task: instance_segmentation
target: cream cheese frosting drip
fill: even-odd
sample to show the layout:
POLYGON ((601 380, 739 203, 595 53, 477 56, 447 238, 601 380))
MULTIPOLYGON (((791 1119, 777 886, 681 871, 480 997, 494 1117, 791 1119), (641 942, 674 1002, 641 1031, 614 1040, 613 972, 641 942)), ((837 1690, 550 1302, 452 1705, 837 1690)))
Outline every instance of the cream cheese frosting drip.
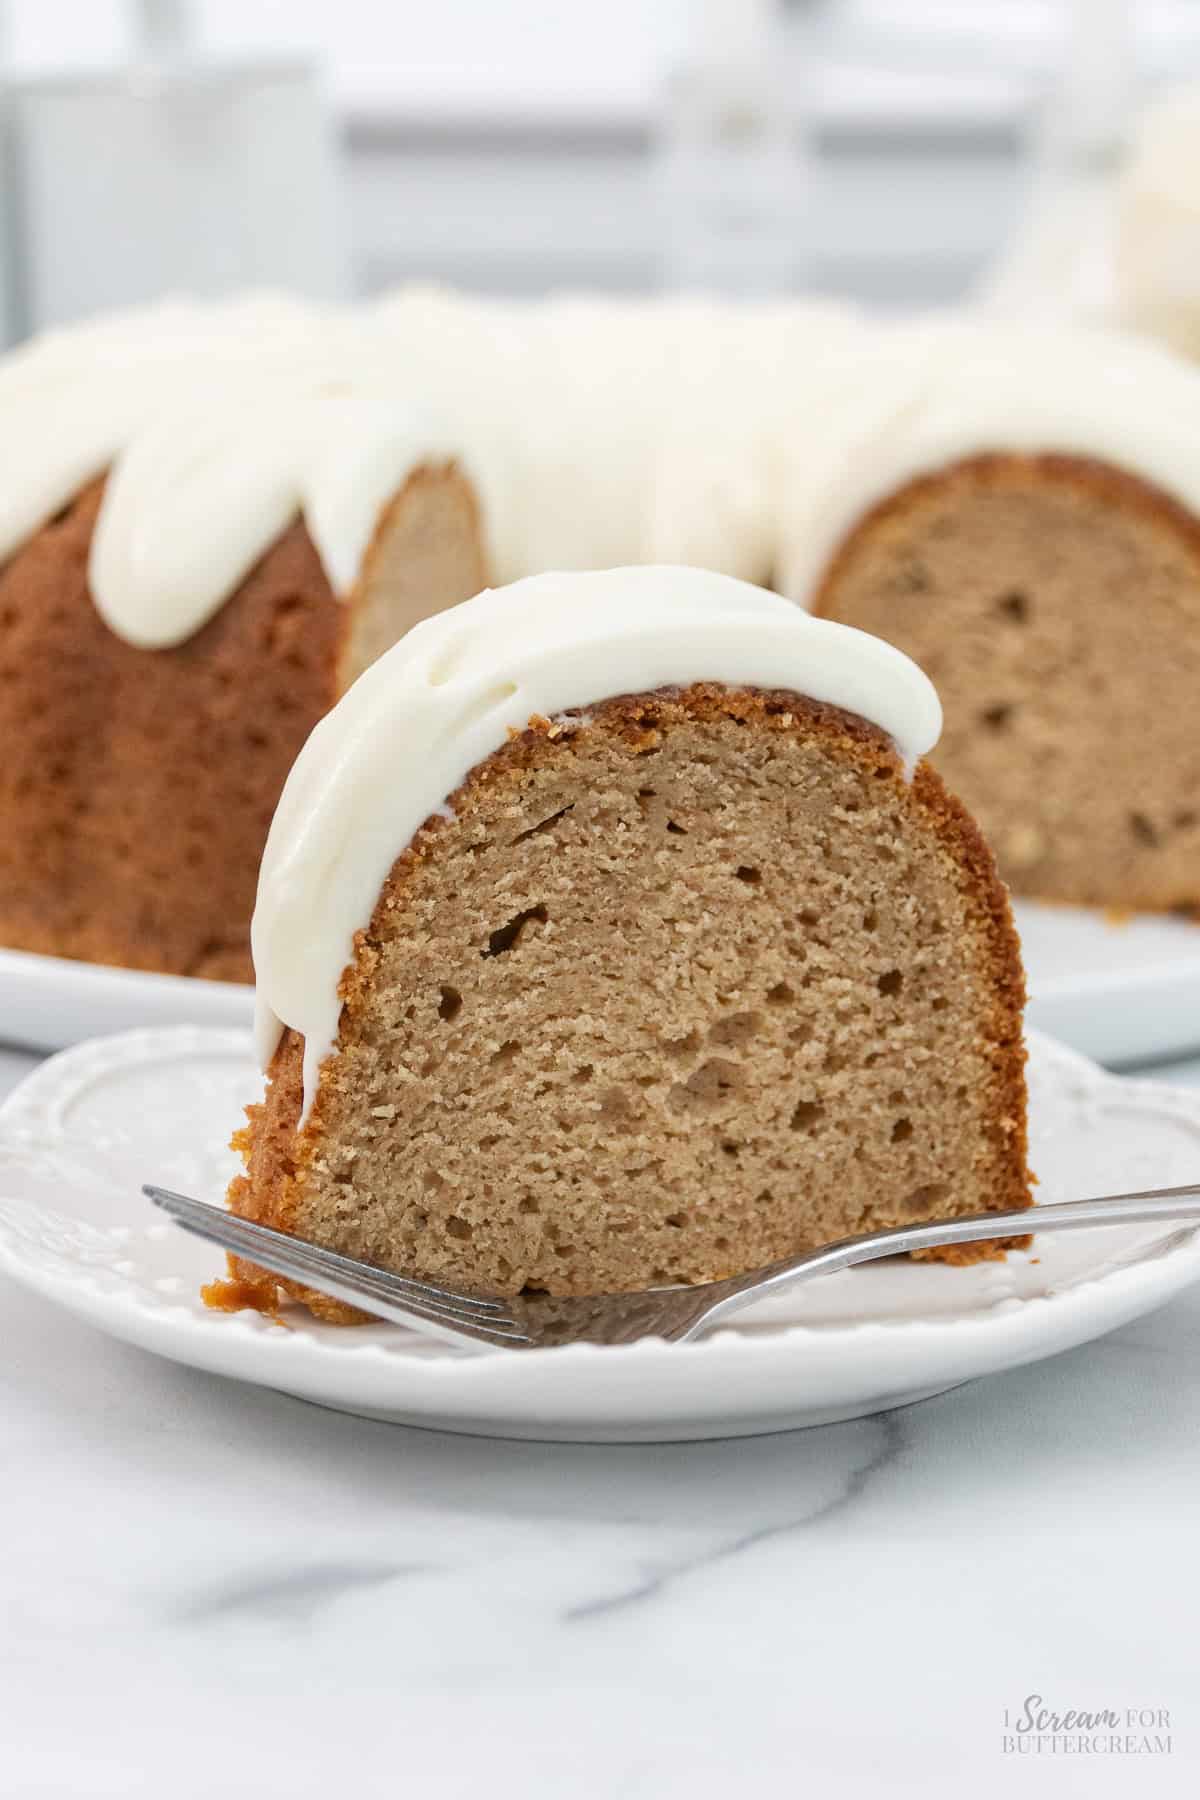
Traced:
POLYGON ((0 556, 7 555, 105 468, 142 429, 199 393, 242 387, 267 355, 276 363, 300 353, 321 327, 324 316, 283 297, 252 296, 219 307, 180 301, 115 314, 98 321, 45 334, 0 361, 0 419, 11 440, 0 504, 0 556))
POLYGON ((301 513, 335 594, 344 595, 353 587, 380 510, 417 465, 450 454, 430 425, 421 426, 406 407, 389 408, 381 397, 334 375, 316 375, 306 383, 290 382, 286 394, 268 393, 214 406, 201 400, 182 407, 138 435, 115 461, 92 542, 88 574, 96 604, 112 631, 136 646, 159 649, 185 641, 214 613, 294 517, 301 513))
POLYGON ((0 557, 9 554, 97 476, 109 475, 90 554, 89 579, 98 610, 115 633, 140 648, 167 648, 193 635, 222 604, 293 517, 302 515, 336 594, 352 589, 381 509, 417 465, 452 458, 463 465, 477 492, 494 576, 507 581, 547 567, 606 567, 638 561, 696 561, 765 579, 774 563, 771 451, 778 396, 802 393, 823 341, 861 332, 847 309, 810 301, 766 309, 692 301, 644 303, 567 296, 536 304, 485 302, 419 287, 362 308, 318 308, 269 294, 221 304, 174 301, 46 335, 0 363, 0 418, 11 434, 8 480, 0 497, 0 557))
POLYGON ((689 568, 654 566, 589 573, 546 573, 482 595, 418 625, 359 679, 311 734, 286 783, 264 852, 252 929, 259 1056, 267 1067, 285 1024, 304 1035, 305 1114, 312 1102, 321 1063, 336 1044, 340 1010, 338 984, 395 859, 473 768, 537 715, 555 717, 623 693, 707 681, 789 690, 861 715, 891 736, 909 768, 935 744, 941 728, 940 704, 928 678, 903 654, 865 633, 805 614, 780 597, 726 576, 689 568))
POLYGON ((352 588, 379 512, 417 464, 455 454, 459 442, 392 372, 385 342, 361 315, 263 296, 219 306, 175 302, 46 336, 0 364, 0 417, 22 447, 8 458, 8 479, 0 499, 0 555, 7 555, 95 477, 110 472, 90 553, 89 580, 97 608, 115 634, 142 648, 164 648, 187 639, 215 612, 293 517, 302 513, 335 593, 352 588))
POLYGON ((777 583, 791 598, 809 604, 836 548, 871 508, 915 479, 988 452, 1055 453, 1097 459, 1156 486, 1200 517, 1200 457, 1196 449, 1200 402, 1200 372, 1153 344, 1104 327, 1026 326, 938 319, 886 329, 853 352, 854 381, 843 385, 840 405, 831 411, 817 457, 807 446, 794 451, 781 509, 785 541, 777 583))
POLYGON ((498 304, 416 287, 377 303, 374 316, 390 337, 391 355, 417 389, 434 386, 442 415, 454 418, 473 476, 480 488, 494 578, 507 583, 544 569, 600 569, 635 563, 691 563, 759 581, 772 572, 778 537, 776 443, 827 411, 821 377, 829 351, 864 338, 867 329, 847 306, 807 299, 767 306, 690 298, 648 301, 564 294, 543 302, 498 304))
POLYGON ((383 347, 358 320, 327 314, 296 332, 276 332, 256 348, 240 336, 193 360, 169 406, 152 411, 115 458, 92 543, 88 576, 97 607, 114 633, 142 648, 163 648, 185 641, 218 609, 294 517, 302 515, 334 593, 342 597, 353 588, 380 511, 416 466, 451 457, 458 447, 451 433, 434 422, 430 400, 419 402, 395 380, 383 347))
POLYGON ((95 605, 116 634, 145 649, 178 645, 209 619, 294 516, 302 515, 336 595, 352 591, 381 509, 417 466, 453 458, 477 489, 492 577, 508 583, 540 570, 688 563, 771 584, 807 603, 839 542, 871 506, 911 479, 981 451, 1054 451, 1096 457, 1152 482, 1200 516, 1200 469, 1192 423, 1200 411, 1200 370, 1126 333, 1085 327, 1023 327, 946 315, 905 326, 869 326, 847 308, 807 300, 769 306, 695 299, 642 302, 564 296, 536 303, 484 301, 416 287, 360 308, 319 308, 267 294, 215 305, 181 301, 50 334, 0 361, 0 430, 11 434, 0 506, 0 557, 10 553, 95 477, 110 472, 88 565, 95 605))

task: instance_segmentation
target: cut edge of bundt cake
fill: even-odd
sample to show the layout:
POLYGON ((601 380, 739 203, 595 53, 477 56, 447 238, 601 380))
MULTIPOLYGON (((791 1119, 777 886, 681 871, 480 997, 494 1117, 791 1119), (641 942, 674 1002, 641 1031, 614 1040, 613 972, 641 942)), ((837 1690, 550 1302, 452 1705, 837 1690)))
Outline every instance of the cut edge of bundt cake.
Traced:
POLYGON ((456 461, 424 462, 414 469, 383 508, 363 557, 360 573, 345 601, 336 677, 336 698, 417 623, 467 599, 487 585, 489 569, 479 502, 473 482, 456 461))
POLYGON ((832 558, 813 597, 814 612, 885 637, 920 663, 937 685, 946 713, 936 766, 976 816, 1015 892, 1047 901, 1151 911, 1200 909, 1200 761, 1191 721, 1200 664, 1200 522, 1179 502, 1140 478, 1092 458, 1071 455, 998 453, 967 457, 903 483, 858 520, 832 558), (1134 780, 1134 750, 1146 776, 1134 780))

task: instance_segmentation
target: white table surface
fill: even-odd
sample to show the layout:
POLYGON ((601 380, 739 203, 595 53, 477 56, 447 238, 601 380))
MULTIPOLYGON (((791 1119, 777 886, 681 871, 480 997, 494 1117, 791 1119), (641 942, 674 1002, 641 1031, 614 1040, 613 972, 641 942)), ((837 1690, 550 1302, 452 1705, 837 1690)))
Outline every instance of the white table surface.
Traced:
MULTIPOLYGON (((459 1438, 356 1420, 175 1366, 108 1339, 0 1280, 0 1796, 333 1796, 624 1797, 780 1795, 1065 1796, 1195 1794, 1200 1761, 1200 1291, 1090 1347, 877 1419, 754 1440, 664 1447, 568 1447, 459 1438), (1169 1714, 1169 1751, 1004 1750, 1005 1712, 1018 1717, 1031 1694, 1052 1708, 1124 1714, 1169 1714)), ((36 1060, 0 1049, 0 1092, 36 1060)), ((1200 1082, 1200 1062, 1164 1073, 1200 1082)))

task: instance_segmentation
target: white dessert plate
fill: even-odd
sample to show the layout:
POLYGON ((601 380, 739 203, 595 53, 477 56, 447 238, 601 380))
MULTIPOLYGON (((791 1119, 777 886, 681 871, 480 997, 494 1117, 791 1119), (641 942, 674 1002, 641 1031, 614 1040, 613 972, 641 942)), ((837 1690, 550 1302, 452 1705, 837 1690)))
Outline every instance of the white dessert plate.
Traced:
MULTIPOLYGON (((1093 910, 1018 902, 1015 909, 1022 936, 1030 993, 1029 1022, 1098 1061, 1118 1066, 1170 1058, 1200 1050, 1200 926, 1181 919, 1142 915, 1120 924, 1093 910)), ((253 1009, 251 989, 238 984, 138 972, 0 949, 0 1040, 51 1052, 96 1035, 137 1027, 166 1025, 249 1026, 253 1009)))
MULTIPOLYGON (((752 1310, 695 1344, 486 1352, 445 1345, 388 1325, 339 1330, 296 1310, 283 1327, 250 1313, 214 1314, 198 1299, 199 1284, 221 1271, 220 1255, 165 1223, 139 1195, 145 1179, 217 1200, 234 1164, 227 1137, 259 1083, 243 1032, 182 1027, 136 1031, 80 1045, 37 1068, 0 1108, 0 1269, 114 1336, 187 1364, 371 1418, 486 1435, 585 1441, 659 1441, 752 1434, 828 1422, 907 1404, 973 1378, 1029 1363, 1088 1341, 1160 1305, 1200 1275, 1200 1230, 1137 1226, 1037 1237, 1030 1252, 964 1269, 896 1260, 824 1278, 752 1310)), ((1200 1093, 1114 1078, 1049 1040, 1035 1035, 1031 1045, 1033 1159, 1043 1200, 1193 1181, 1200 1172, 1200 1093)))

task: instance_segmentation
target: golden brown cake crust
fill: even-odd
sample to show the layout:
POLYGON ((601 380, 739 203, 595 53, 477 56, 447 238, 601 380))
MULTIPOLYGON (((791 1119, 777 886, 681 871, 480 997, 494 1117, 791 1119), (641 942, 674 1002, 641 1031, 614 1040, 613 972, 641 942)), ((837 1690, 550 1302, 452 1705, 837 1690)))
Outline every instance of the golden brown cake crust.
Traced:
POLYGON ((1019 894, 1123 910, 1196 910, 1200 902, 1200 766, 1190 722, 1200 665, 1200 522, 1175 500, 1135 476, 1085 456, 1004 453, 969 457, 904 485, 860 518, 829 561, 813 611, 884 637, 918 661, 939 690, 947 720, 934 763, 979 821, 1004 876, 1019 894))
POLYGON ((122 641, 103 622, 88 591, 87 556, 104 485, 97 482, 17 552, 0 573, 0 940, 13 948, 139 968, 251 981, 248 934, 261 849, 285 776, 307 734, 335 699, 334 672, 342 617, 303 525, 290 527, 207 624, 177 648, 147 653, 122 641))
MULTIPOLYGON (((730 722, 805 743, 821 743, 853 761, 861 775, 885 782, 948 856, 983 950, 979 984, 988 997, 988 1015, 978 1019, 978 1034, 989 1045, 984 1078, 991 1162, 982 1209, 1004 1211, 1029 1205, 1022 1022, 1024 979, 1007 895, 977 826, 931 768, 920 764, 910 787, 906 785, 895 749, 883 733, 859 718, 788 693, 767 693, 700 684, 687 689, 621 697, 591 709, 578 730, 537 718, 471 773, 449 801, 458 820, 501 812, 530 776, 570 757, 594 734, 615 740, 633 757, 650 750, 679 723, 719 728, 730 722)), ((306 1178, 327 1157, 327 1091, 323 1083, 305 1127, 297 1133, 302 1097, 302 1038, 287 1030, 274 1057, 264 1104, 247 1109, 249 1124, 235 1138, 247 1168, 230 1189, 233 1210, 285 1230, 296 1230, 306 1178)), ((446 822, 436 815, 428 820, 392 868, 368 931, 357 934, 355 963, 343 975, 341 1041, 347 1042, 367 1008, 382 945, 404 914, 407 891, 424 865, 437 858, 446 822)), ((280 1287, 302 1299, 322 1318, 349 1322, 357 1316, 339 1304, 232 1260, 240 1302, 256 1291, 263 1310, 273 1311, 280 1287)), ((1005 1243, 966 1247, 949 1260, 975 1260, 1028 1240, 1009 1239, 1005 1243)), ((224 1304, 219 1284, 211 1297, 224 1304)))
POLYGON ((138 969, 252 982, 249 936, 261 852, 284 781, 304 741, 352 675, 380 652, 419 614, 466 598, 483 583, 475 497, 451 465, 417 470, 384 510, 356 589, 344 604, 336 600, 302 521, 287 528, 208 622, 177 647, 148 650, 129 645, 107 628, 88 588, 88 553, 105 483, 97 481, 0 567, 0 943, 10 948, 138 969))
POLYGON ((1019 453, 1006 451, 979 453, 913 479, 877 503, 858 520, 835 551, 823 575, 812 610, 824 615, 823 601, 841 577, 859 534, 906 512, 941 489, 949 479, 973 486, 989 486, 999 482, 1035 486, 1043 480, 1064 481, 1089 493, 1103 505, 1125 508, 1156 526, 1176 531, 1200 558, 1200 522, 1178 501, 1142 478, 1094 458, 1057 452, 1019 453))

